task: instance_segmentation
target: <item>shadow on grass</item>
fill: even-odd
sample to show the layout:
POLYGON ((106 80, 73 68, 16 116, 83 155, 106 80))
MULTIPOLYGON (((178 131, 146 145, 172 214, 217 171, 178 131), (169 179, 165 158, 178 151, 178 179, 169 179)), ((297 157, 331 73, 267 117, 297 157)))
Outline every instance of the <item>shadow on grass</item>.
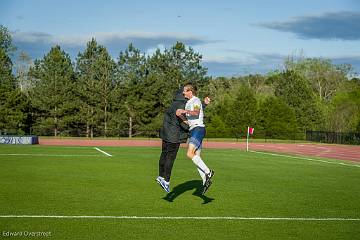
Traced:
POLYGON ((191 180, 178 185, 173 188, 171 192, 166 195, 163 199, 169 202, 173 202, 178 196, 188 191, 195 189, 194 193, 191 195, 193 195, 202 199, 203 201, 202 205, 203 204, 206 204, 211 202, 215 199, 211 198, 210 198, 204 195, 202 195, 202 188, 203 190, 202 181, 200 180, 191 180))

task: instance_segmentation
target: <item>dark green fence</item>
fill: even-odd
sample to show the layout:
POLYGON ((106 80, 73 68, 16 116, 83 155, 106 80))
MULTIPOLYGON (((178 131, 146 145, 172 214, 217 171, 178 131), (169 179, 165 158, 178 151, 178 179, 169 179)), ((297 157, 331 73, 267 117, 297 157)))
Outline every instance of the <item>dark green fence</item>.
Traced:
MULTIPOLYGON (((256 129, 251 137, 251 141, 271 142, 275 140, 300 141, 309 141, 325 143, 344 144, 360 145, 360 133, 353 132, 343 133, 323 131, 308 131, 304 132, 290 131, 260 131, 256 129)), ((237 141, 241 141, 246 139, 246 131, 242 131, 237 129, 226 129, 222 131, 210 129, 207 129, 205 141, 207 139, 225 138, 234 139, 237 141)), ((107 129, 107 131, 99 127, 94 129, 93 133, 93 137, 118 137, 120 138, 129 137, 129 129, 107 129)), ((41 136, 54 136, 54 131, 50 129, 40 131, 36 131, 36 129, 28 133, 24 133, 9 129, 0 129, 0 135, 16 135, 33 134, 41 136)), ((138 137, 155 138, 159 137, 159 129, 138 129, 136 128, 132 130, 132 137, 138 137)), ((63 130, 58 132, 58 137, 85 137, 89 135, 83 128, 75 128, 70 131, 63 130)))
POLYGON ((360 145, 360 133, 352 132, 341 133, 337 132, 317 131, 306 131, 306 140, 309 141, 319 142, 323 143, 344 144, 360 145))

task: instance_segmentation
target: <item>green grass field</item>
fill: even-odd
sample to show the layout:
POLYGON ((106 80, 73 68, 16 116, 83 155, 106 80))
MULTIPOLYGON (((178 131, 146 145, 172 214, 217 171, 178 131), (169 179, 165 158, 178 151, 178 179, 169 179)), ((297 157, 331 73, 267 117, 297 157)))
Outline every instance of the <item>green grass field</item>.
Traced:
MULTIPOLYGON (((360 239, 360 167, 354 164, 344 165, 298 159, 282 156, 274 156, 228 149, 204 149, 202 155, 204 160, 216 173, 211 187, 206 196, 200 196, 201 184, 196 168, 190 160, 186 159, 184 149, 180 149, 173 171, 171 181, 172 195, 167 195, 155 181, 158 169, 159 148, 149 148, 101 147, 100 149, 114 156, 109 157, 91 147, 14 146, 0 145, 0 238, 9 239, 21 239, 30 238, 22 236, 12 237, 5 235, 29 232, 50 232, 51 235, 32 238, 51 239, 299 239, 360 239), (142 218, 85 218, 3 217, 7 215, 52 216, 135 216, 142 218), (204 219, 190 218, 175 219, 170 217, 225 217, 204 219), (244 219, 230 219, 226 217, 244 217, 244 219), (164 219, 154 217, 169 217, 164 219)), ((327 161, 337 163, 336 159, 327 161)))

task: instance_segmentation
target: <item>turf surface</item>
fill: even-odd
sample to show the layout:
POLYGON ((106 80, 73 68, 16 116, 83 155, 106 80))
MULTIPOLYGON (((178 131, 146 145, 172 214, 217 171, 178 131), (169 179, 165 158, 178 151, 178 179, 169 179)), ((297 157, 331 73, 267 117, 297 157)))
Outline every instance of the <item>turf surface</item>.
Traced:
MULTIPOLYGON (((327 218, 360 219, 360 168, 292 158, 225 149, 204 149, 202 155, 203 159, 216 173, 211 188, 205 196, 200 195, 201 189, 201 182, 196 169, 192 162, 186 158, 184 149, 180 149, 172 174, 171 184, 172 194, 167 194, 154 182, 157 175, 160 149, 154 148, 101 147, 100 149, 114 156, 110 157, 90 147, 13 146, 0 145, 0 215, 91 216, 186 217, 231 217, 262 218, 241 220, 217 219, 111 219, 27 218, 0 218, 0 238, 24 238, 24 236, 9 237, 5 234, 31 232, 50 232, 50 236, 44 236, 40 238, 63 239, 158 239, 162 238, 183 239, 360 239, 360 221, 339 221, 274 220, 274 218, 327 218)), ((338 161, 325 159, 330 162, 338 161)))

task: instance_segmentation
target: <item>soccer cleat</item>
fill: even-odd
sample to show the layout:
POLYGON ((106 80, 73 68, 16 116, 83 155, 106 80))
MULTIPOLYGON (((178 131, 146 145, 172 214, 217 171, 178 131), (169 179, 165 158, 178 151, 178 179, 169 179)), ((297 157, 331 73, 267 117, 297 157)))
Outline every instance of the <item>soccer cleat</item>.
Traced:
POLYGON ((207 174, 206 175, 206 181, 210 181, 210 180, 214 175, 214 171, 213 170, 209 170, 211 171, 207 174))
POLYGON ((169 183, 167 183, 163 177, 159 176, 156 178, 157 183, 168 193, 170 192, 170 188, 169 183))
POLYGON ((212 183, 211 179, 214 175, 214 171, 213 170, 209 170, 211 171, 207 174, 206 175, 206 180, 203 186, 203 189, 202 194, 205 194, 207 190, 208 190, 212 183))
POLYGON ((159 175, 156 179, 156 182, 161 185, 161 181, 165 179, 164 178, 160 176, 159 175))
POLYGON ((208 182, 207 180, 203 186, 203 188, 202 195, 204 195, 206 193, 210 186, 211 186, 212 182, 210 179, 208 182))
POLYGON ((162 186, 164 190, 168 193, 170 193, 170 187, 169 183, 165 182, 165 180, 163 181, 164 185, 165 186, 162 186))

